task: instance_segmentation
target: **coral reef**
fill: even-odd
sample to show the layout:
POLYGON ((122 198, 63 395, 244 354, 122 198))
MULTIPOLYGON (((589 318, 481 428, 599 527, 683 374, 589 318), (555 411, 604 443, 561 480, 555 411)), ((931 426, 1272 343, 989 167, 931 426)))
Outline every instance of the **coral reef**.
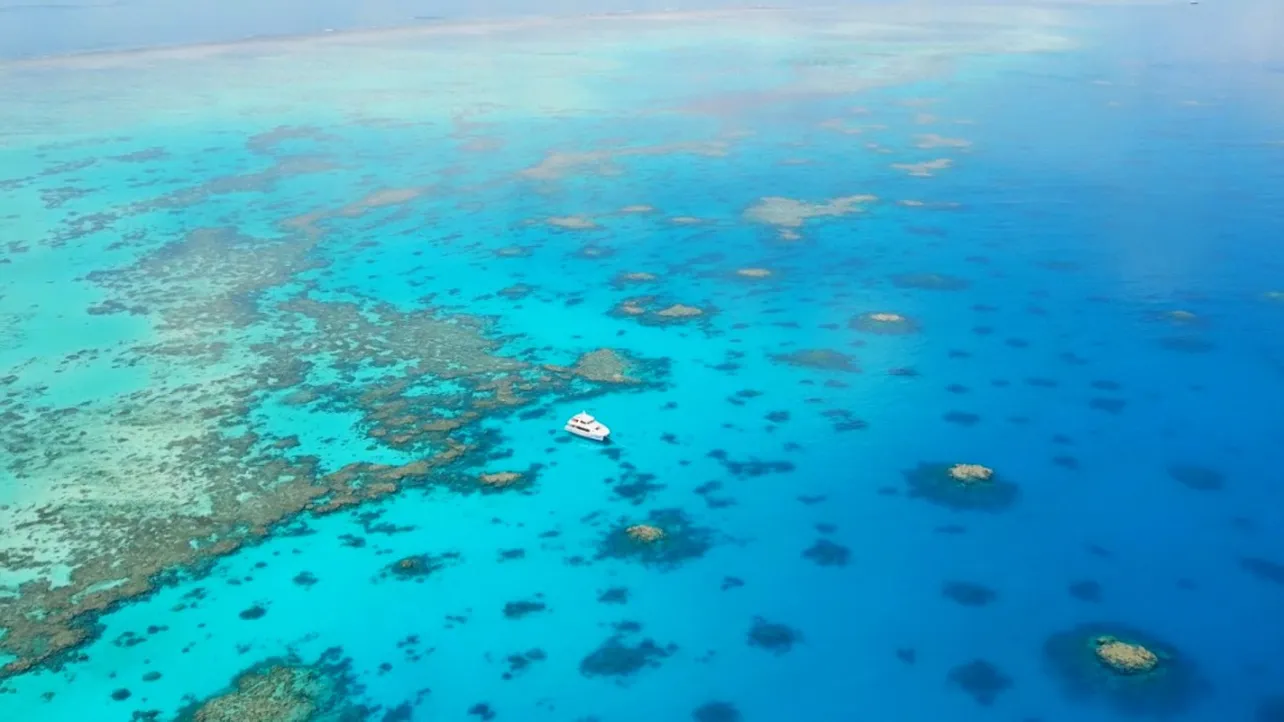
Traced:
POLYGON ((1208 689, 1192 663, 1173 646, 1147 633, 1122 625, 1106 623, 1089 623, 1050 636, 1045 643, 1044 652, 1053 673, 1071 698, 1086 701, 1102 701, 1122 714, 1160 718, 1176 718, 1189 708, 1208 689))
POLYGON ((478 482, 488 489, 497 490, 509 488, 518 484, 524 480, 524 475, 519 472, 491 472, 478 475, 478 482))
POLYGON ((948 473, 951 478, 963 484, 972 484, 989 482, 993 476, 993 470, 987 467, 975 464, 961 464, 953 464, 949 469, 948 473))
POLYGON ((872 312, 858 315, 849 321, 849 326, 853 329, 869 333, 888 335, 903 335, 915 333, 919 330, 918 323, 912 319, 900 314, 888 312, 872 312))
POLYGON ((683 303, 664 301, 655 296, 640 296, 626 299, 617 304, 612 311, 612 315, 623 318, 632 318, 645 325, 658 326, 689 323, 693 321, 705 322, 714 310, 710 307, 702 307, 683 303))
POLYGON ((820 370, 846 372, 855 372, 860 371, 854 358, 841 352, 830 349, 805 349, 797 351, 772 356, 773 361, 789 365, 820 370))
POLYGON ((1156 654, 1142 645, 1122 641, 1110 636, 1100 636, 1094 642, 1096 647, 1095 653, 1100 662, 1114 671, 1123 674, 1143 674, 1153 670, 1159 665, 1159 659, 1156 654))
POLYGON ((347 659, 339 659, 339 650, 330 650, 316 664, 306 665, 296 658, 271 659, 254 666, 237 676, 230 689, 205 700, 192 703, 178 712, 174 722, 310 722, 323 719, 361 720, 367 718, 368 710, 350 699, 361 691, 353 682, 347 659))
POLYGON ((1007 508, 1016 501, 1019 495, 1019 488, 984 466, 963 464, 922 463, 913 469, 904 472, 910 495, 939 505, 961 510, 978 510, 997 511, 1007 508))
POLYGON ((1012 686, 1012 680, 992 663, 981 658, 956 667, 949 672, 949 681, 958 686, 971 696, 981 706, 991 706, 1000 694, 1012 686))
POLYGON ((652 511, 645 523, 623 523, 607 533, 599 545, 598 558, 632 559, 645 564, 665 568, 671 568, 685 561, 702 556, 713 545, 713 533, 708 529, 694 525, 684 513, 676 509, 652 511))
POLYGON ((802 633, 786 624, 771 622, 761 617, 756 617, 748 633, 747 641, 750 646, 759 647, 779 656, 790 651, 794 645, 803 641, 802 633))
POLYGON ((659 541, 665 537, 665 533, 661 528, 648 524, 636 524, 625 528, 625 533, 632 539, 637 542, 645 544, 650 544, 659 541))
POLYGON ((645 669, 656 667, 667 657, 677 651, 677 646, 673 644, 661 646, 651 639, 644 639, 634 645, 627 642, 628 637, 640 631, 641 625, 635 622, 623 622, 616 625, 617 633, 605 640, 601 645, 582 660, 579 668, 582 675, 590 677, 596 676, 629 677, 645 669))

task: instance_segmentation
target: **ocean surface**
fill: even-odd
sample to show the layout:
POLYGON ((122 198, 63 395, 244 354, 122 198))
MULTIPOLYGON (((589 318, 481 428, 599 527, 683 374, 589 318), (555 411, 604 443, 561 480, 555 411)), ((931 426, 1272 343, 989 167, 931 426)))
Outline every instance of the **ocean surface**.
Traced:
POLYGON ((0 676, 0 719, 48 722, 178 720, 918 721, 1284 720, 1284 160, 1284 55, 1279 11, 1258 3, 1129 5, 866 5, 837 10, 736 10, 422 24, 382 30, 10 60, 0 67, 0 676), (609 445, 573 438, 561 426, 585 410, 613 428, 609 445), (1140 669, 1116 670, 1100 654, 1113 641, 1154 654, 1140 669), (953 464, 982 464, 990 476, 965 483, 950 475, 953 464))

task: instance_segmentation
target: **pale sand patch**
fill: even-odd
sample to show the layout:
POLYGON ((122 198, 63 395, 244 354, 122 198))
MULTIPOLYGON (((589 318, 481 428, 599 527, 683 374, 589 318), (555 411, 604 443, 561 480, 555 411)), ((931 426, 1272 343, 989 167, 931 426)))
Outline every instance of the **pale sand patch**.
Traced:
POLYGON ((518 176, 526 179, 551 181, 560 179, 572 174, 584 173, 605 176, 618 176, 624 172, 615 161, 627 157, 673 155, 684 154, 708 157, 723 157, 729 155, 729 144, 724 141, 703 141, 649 146, 627 147, 579 152, 550 151, 540 163, 517 172, 518 176))
POLYGON ((789 229, 781 229, 778 234, 779 238, 784 241, 790 242, 799 240, 802 236, 796 231, 789 229))
POLYGON ((836 217, 854 213, 863 212, 862 204, 878 201, 877 196, 865 194, 839 197, 818 203, 812 203, 784 197, 764 197, 744 212, 744 217, 750 221, 785 228, 801 228, 808 219, 822 217, 836 217))
POLYGON ((549 225, 560 228, 570 230, 592 230, 600 227, 597 223, 587 216, 575 215, 569 216, 549 217, 545 222, 549 225))
POLYGON ((678 225, 697 225, 707 222, 703 219, 692 216, 677 216, 669 219, 669 222, 678 225))
POLYGON ((624 207, 619 210, 620 213, 629 214, 636 214, 649 213, 655 211, 655 208, 649 205, 638 204, 636 205, 629 205, 624 207))
POLYGON ((628 282, 645 283, 654 281, 658 278, 655 274, 647 272, 629 272, 621 275, 620 280, 628 282))
POLYGON ((357 217, 369 210, 407 203, 423 195, 426 189, 421 187, 412 188, 387 189, 375 191, 360 199, 346 205, 339 211, 340 215, 347 217, 357 217))
POLYGON ((675 304, 657 312, 658 316, 669 318, 687 318, 700 316, 704 314, 703 310, 697 307, 680 304, 675 304))
POLYGON ((953 160, 946 158, 941 158, 930 161, 926 161, 918 163, 896 164, 892 164, 892 168, 904 171, 912 176, 919 177, 928 177, 932 176, 934 172, 950 168, 953 164, 953 160))
POLYGON ((938 121, 938 117, 932 114, 926 113, 920 113, 915 116, 914 120, 915 124, 922 125, 928 125, 933 124, 938 121))
POLYGON ((893 152, 892 150, 876 142, 866 142, 865 148, 878 153, 885 154, 889 154, 893 152))
POLYGON ((971 148, 972 142, 966 139, 945 137, 937 134, 923 134, 916 136, 915 146, 924 149, 929 149, 941 147, 956 148, 971 148))
POLYGON ((792 166, 810 165, 814 163, 814 160, 806 158, 787 158, 779 161, 779 165, 792 166))
POLYGON ((742 277, 756 279, 766 278, 772 276, 772 271, 765 268, 760 268, 752 267, 750 268, 742 268, 737 270, 736 274, 742 277))
POLYGON ((895 202, 902 207, 915 208, 944 209, 952 209, 961 207, 960 202, 950 201, 932 201, 932 202, 915 199, 906 199, 895 202))

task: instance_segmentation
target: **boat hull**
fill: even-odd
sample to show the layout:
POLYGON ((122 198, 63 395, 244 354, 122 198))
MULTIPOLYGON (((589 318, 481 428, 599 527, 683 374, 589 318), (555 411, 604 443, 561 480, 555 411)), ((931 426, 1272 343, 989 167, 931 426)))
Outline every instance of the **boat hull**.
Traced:
POLYGON ((608 429, 601 432, 590 432, 567 425, 565 430, 574 435, 591 440, 601 442, 606 441, 610 433, 608 429))

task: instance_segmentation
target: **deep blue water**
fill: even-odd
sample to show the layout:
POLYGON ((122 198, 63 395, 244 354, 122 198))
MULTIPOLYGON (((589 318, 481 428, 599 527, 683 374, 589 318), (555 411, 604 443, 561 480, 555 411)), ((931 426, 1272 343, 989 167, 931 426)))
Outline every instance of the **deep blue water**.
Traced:
MULTIPOLYGON (((208 417, 221 434, 297 440, 285 458, 315 455, 326 472, 360 461, 403 463, 415 455, 371 435, 351 396, 391 388, 399 368, 330 349, 307 355, 313 404, 284 403, 293 386, 238 395, 236 378, 272 354, 256 344, 338 339, 387 351, 399 363, 464 353, 449 340, 393 347, 422 315, 483 317, 500 356, 558 365, 605 346, 647 361, 645 384, 579 400, 557 392, 458 432, 467 441, 494 432, 493 446, 441 474, 537 468, 531 487, 497 495, 414 487, 335 515, 300 515, 261 541, 112 609, 77 656, 3 681, 3 719, 172 719, 181 706, 225 692, 239 673, 291 653, 301 665, 345 660, 344 703, 366 706, 369 719, 674 720, 1257 720, 1284 680, 1282 467, 1284 152, 1278 69, 1224 44, 1216 63, 1176 49, 1200 24, 1177 8, 952 13, 941 20, 906 14, 808 17, 796 23, 738 15, 609 28, 592 22, 483 32, 463 38, 388 34, 121 60, 6 65, 0 82, 23 101, 4 110, 3 185, 0 376, 12 375, 1 412, 48 437, 3 437, 12 459, 0 479, 7 548, 42 543, 41 524, 200 506, 215 459, 169 456, 208 417), (1077 656, 1048 656, 1049 639, 1082 625, 1132 632, 1165 653, 1155 674, 1120 679, 1095 663, 1084 637, 1077 656), (953 508, 914 491, 920 464, 984 463, 1018 493, 999 509, 953 508), (669 566, 601 555, 603 540, 659 511, 672 548, 708 542, 669 566), (746 212, 770 196, 815 204, 867 193, 859 211, 774 227, 746 212), (695 321, 651 326, 612 310, 643 294, 705 309, 695 321), (263 251, 294 236, 281 221, 321 209, 324 233, 294 261, 263 251), (609 448, 563 438, 561 421, 586 407, 615 429, 609 448), (890 311, 914 320, 915 333, 888 336, 852 328, 856 317, 890 311), (424 579, 398 580, 389 565, 416 554, 452 555, 424 579), (416 188, 414 196, 360 213, 332 212, 377 190, 416 188), (188 233, 230 227, 256 240, 202 251, 188 233), (817 348, 847 355, 850 369, 788 364, 789 354, 817 348), (386 321, 319 331, 348 302, 386 321), (134 455, 82 451, 63 436, 78 436, 138 445, 134 455), (101 210, 115 215, 100 231, 67 235, 69 221, 101 210), (1057 664, 1070 659, 1095 694, 1068 694, 1057 664), (317 128, 263 150, 253 136, 283 126, 317 128), (953 164, 922 178, 891 166, 942 158, 953 164), (184 383, 207 389, 203 417, 179 400, 184 383), (300 157, 334 162, 315 172, 271 170, 300 157), (964 669, 991 669, 992 690, 958 682, 964 669), (159 429, 118 411, 133 406, 161 414, 159 429), (187 354, 203 339, 228 344, 216 358, 187 354), (791 631, 791 643, 754 643, 753 631, 791 631), (545 219, 591 217, 595 229, 562 229, 545 219), (145 308, 129 313, 88 313, 108 301, 145 308), (629 271, 656 274, 648 285, 613 283, 629 271), (578 165, 539 165, 551 153, 578 154, 578 165), (151 147, 168 153, 132 163, 118 158, 151 147), (665 511, 678 510, 698 532, 687 536, 665 511), (514 601, 543 604, 527 615, 504 613, 514 601), (320 304, 305 323, 291 300, 320 304), (244 408, 215 408, 222 397, 251 400, 244 408), (532 288, 523 299, 499 294, 518 283, 532 288)), ((415 393, 455 388, 443 377, 415 393)), ((102 551, 128 560, 130 543, 102 551)), ((337 719, 334 709, 296 718, 337 719)))

